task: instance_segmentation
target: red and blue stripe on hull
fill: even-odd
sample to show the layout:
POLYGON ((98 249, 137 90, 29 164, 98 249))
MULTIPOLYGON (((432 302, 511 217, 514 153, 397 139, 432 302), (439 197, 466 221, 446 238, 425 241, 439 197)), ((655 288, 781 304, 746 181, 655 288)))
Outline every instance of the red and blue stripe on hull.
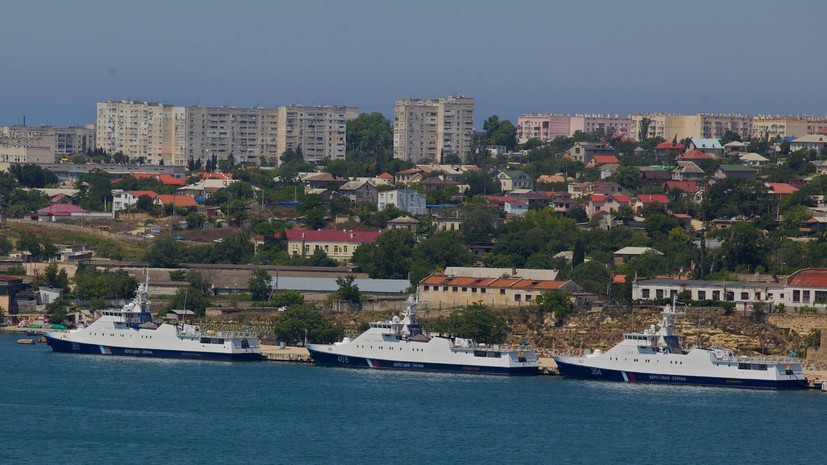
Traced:
POLYGON ((680 375, 681 374, 655 374, 590 367, 578 364, 557 361, 558 369, 561 375, 571 377, 609 381, 635 383, 687 385, 733 387, 738 388, 769 389, 802 389, 807 387, 806 379, 769 380, 736 378, 680 375))
POLYGON ((135 357, 198 360, 221 361, 258 361, 262 360, 261 354, 251 352, 241 353, 226 353, 172 350, 150 349, 140 349, 74 342, 63 339, 57 339, 46 335, 48 343, 54 352, 135 357))
POLYGON ((308 349, 315 363, 321 365, 355 368, 388 370, 434 372, 481 374, 511 376, 531 376, 541 374, 537 366, 505 367, 483 366, 455 364, 411 362, 395 361, 371 358, 342 355, 331 352, 308 349))

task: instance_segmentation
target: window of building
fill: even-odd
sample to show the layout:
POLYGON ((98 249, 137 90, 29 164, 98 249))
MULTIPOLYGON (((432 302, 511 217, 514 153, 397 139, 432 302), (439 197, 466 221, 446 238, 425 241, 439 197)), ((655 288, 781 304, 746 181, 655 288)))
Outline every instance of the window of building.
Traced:
POLYGON ((486 293, 486 288, 480 288, 480 293, 486 293))
POLYGON ((500 289, 500 294, 503 295, 505 294, 505 289, 500 289))
POLYGON ((452 291, 455 292, 457 292, 458 291, 458 287, 452 287, 452 291))
POLYGON ((428 285, 424 285, 423 288, 424 291, 429 291, 429 287, 428 285))
POLYGON ((714 291, 712 291, 712 300, 720 300, 720 291, 716 290, 714 291))
POLYGON ((795 302, 800 302, 800 291, 798 290, 793 290, 792 297, 792 301, 795 302))
POLYGON ((740 299, 743 300, 749 300, 749 293, 747 292, 741 292, 740 295, 740 299))
POLYGON ((472 294, 473 293, 477 293, 477 288, 473 287, 471 289, 472 294))
POLYGON ((467 292, 468 290, 468 288, 466 287, 462 287, 462 292, 467 292))
POLYGON ((444 286, 442 287, 442 291, 443 291, 447 292, 448 290, 448 286, 444 286))
POLYGON ((656 292, 656 299, 663 299, 664 295, 664 293, 662 289, 657 289, 656 292))
POLYGON ((641 293, 642 298, 647 299, 650 297, 650 289, 643 289, 642 288, 641 293))
POLYGON ((514 297, 514 301, 516 302, 520 302, 521 300, 521 295, 517 294, 515 294, 514 297))
POLYGON ((820 303, 822 304, 827 303, 827 291, 815 291, 814 294, 814 302, 816 303, 820 303))
POLYGON ((809 303, 810 301, 810 291, 808 290, 806 290, 802 292, 802 301, 805 303, 809 303))
POLYGON ((697 300, 706 300, 706 291, 700 290, 697 293, 697 300))
POLYGON ((525 301, 528 302, 530 302, 532 299, 532 295, 528 294, 525 297, 525 301))

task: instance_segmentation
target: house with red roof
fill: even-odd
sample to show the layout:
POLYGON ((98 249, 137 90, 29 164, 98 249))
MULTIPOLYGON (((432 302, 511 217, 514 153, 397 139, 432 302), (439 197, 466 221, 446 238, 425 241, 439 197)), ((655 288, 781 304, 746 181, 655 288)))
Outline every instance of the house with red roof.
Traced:
POLYGON ((162 194, 157 196, 157 202, 163 206, 172 205, 177 208, 194 208, 199 205, 192 196, 188 195, 181 195, 177 194, 173 195, 162 194))
POLYGON ((611 164, 619 164, 620 162, 616 156, 612 155, 593 155, 590 161, 586 166, 590 168, 602 165, 611 164))
POLYGON ((806 306, 824 309, 827 305, 827 269, 823 268, 808 268, 799 270, 787 277, 785 295, 786 299, 785 306, 792 307, 799 307, 806 306))
POLYGON ((284 235, 287 240, 287 250, 289 254, 305 258, 312 256, 316 250, 322 250, 330 257, 342 263, 348 263, 351 259, 354 251, 362 244, 376 242, 382 232, 343 230, 314 230, 292 229, 284 231, 284 235))
POLYGON ((70 204, 56 203, 37 210, 32 218, 42 222, 51 222, 71 219, 74 217, 83 216, 88 211, 76 205, 70 204))
POLYGON ((706 160, 715 159, 712 155, 708 154, 697 149, 692 150, 681 154, 675 159, 678 161, 691 161, 706 160))
POLYGON ((506 214, 513 215, 523 215, 528 212, 528 203, 526 202, 514 200, 509 200, 504 202, 503 207, 506 214))
POLYGON ((656 156, 661 157, 666 155, 671 152, 677 153, 685 151, 685 146, 681 144, 677 143, 668 142, 664 141, 656 145, 654 150, 656 156))
POLYGON ((606 194, 592 194, 589 198, 588 203, 586 207, 586 211, 589 217, 594 215, 599 212, 611 213, 616 211, 623 205, 630 206, 630 200, 629 196, 620 194, 604 195, 606 194))
POLYGON ((768 183, 770 182, 764 184, 768 189, 768 194, 779 195, 790 195, 800 190, 791 185, 786 183, 768 183))
POLYGON ((664 194, 639 194, 635 200, 633 210, 638 214, 648 207, 655 207, 663 209, 667 207, 669 200, 664 194))

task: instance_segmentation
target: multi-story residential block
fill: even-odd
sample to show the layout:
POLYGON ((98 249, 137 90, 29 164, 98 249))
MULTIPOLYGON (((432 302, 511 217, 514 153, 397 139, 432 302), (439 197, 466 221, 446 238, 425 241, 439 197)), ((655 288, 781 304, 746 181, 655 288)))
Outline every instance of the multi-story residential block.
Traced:
POLYGON ((305 161, 315 163, 327 159, 335 160, 345 158, 346 144, 346 122, 358 117, 358 108, 338 106, 297 106, 281 106, 277 108, 277 123, 276 144, 277 162, 281 163, 279 156, 289 149, 295 151, 300 148, 305 161))
POLYGON ((263 161, 276 164, 279 154, 276 147, 277 127, 277 110, 258 107, 249 108, 192 106, 187 108, 187 150, 188 160, 200 160, 204 163, 214 156, 218 160, 227 160, 232 156, 234 163, 252 162, 259 163, 263 161))
POLYGON ((379 192, 377 197, 377 206, 378 210, 382 210, 392 206, 409 213, 412 215, 423 215, 427 213, 426 200, 426 194, 417 191, 412 189, 396 189, 387 191, 379 192))
POLYGON ((0 127, 0 143, 6 145, 47 148, 55 155, 70 155, 83 152, 95 147, 95 128, 93 124, 83 126, 73 126, 65 128, 60 128, 49 126, 30 127, 21 125, 7 126, 0 127))
POLYGON ((524 143, 531 139, 549 141, 559 136, 571 136, 578 132, 590 133, 595 132, 603 132, 607 134, 613 134, 629 136, 632 125, 632 118, 615 115, 589 114, 566 115, 558 114, 534 114, 529 113, 518 116, 517 130, 518 143, 524 143))
POLYGON ((18 163, 25 164, 31 163, 34 164, 40 164, 53 163, 55 158, 54 152, 48 147, 37 147, 14 145, 0 143, 0 170, 7 170, 9 165, 18 163))
POLYGON ((55 155, 70 155, 85 152, 96 147, 95 138, 95 124, 89 124, 84 126, 72 126, 65 128, 53 128, 55 140, 55 155))
POLYGON ((110 153, 120 152, 134 160, 142 157, 148 164, 185 165, 187 160, 186 145, 187 141, 186 122, 186 108, 166 104, 126 101, 97 103, 96 146, 110 153))
POLYGON ((800 137, 811 134, 814 134, 827 127, 827 117, 805 116, 780 116, 758 115, 753 118, 751 136, 757 138, 766 138, 770 139, 777 138, 800 137))
POLYGON ((396 101, 394 111, 394 157, 416 163, 423 162, 441 162, 445 155, 454 154, 464 159, 470 150, 474 131, 473 119, 474 103, 473 98, 459 97, 449 97, 437 99, 406 99, 396 101))
POLYGON ((722 138, 726 132, 730 131, 744 137, 748 137, 752 130, 752 118, 746 115, 734 114, 710 114, 704 113, 692 115, 658 113, 652 114, 643 114, 631 115, 631 122, 630 136, 636 139, 641 139, 644 127, 646 131, 646 138, 660 137, 670 141, 675 139, 679 141, 688 138, 722 138))

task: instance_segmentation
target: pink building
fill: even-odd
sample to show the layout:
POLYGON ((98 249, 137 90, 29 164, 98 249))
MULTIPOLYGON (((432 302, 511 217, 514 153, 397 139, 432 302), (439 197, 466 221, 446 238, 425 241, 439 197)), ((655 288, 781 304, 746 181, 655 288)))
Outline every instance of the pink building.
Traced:
POLYGON ((551 140, 558 136, 568 136, 571 134, 570 125, 571 116, 558 114, 536 114, 529 113, 518 116, 517 137, 519 143, 524 143, 530 139, 551 140))
POLYGON ((573 116, 569 115, 541 113, 537 114, 528 113, 518 116, 517 133, 518 143, 524 143, 530 139, 551 140, 558 136, 572 136, 576 131, 587 132, 602 131, 608 133, 628 136, 632 125, 632 118, 598 114, 580 114, 573 116))

